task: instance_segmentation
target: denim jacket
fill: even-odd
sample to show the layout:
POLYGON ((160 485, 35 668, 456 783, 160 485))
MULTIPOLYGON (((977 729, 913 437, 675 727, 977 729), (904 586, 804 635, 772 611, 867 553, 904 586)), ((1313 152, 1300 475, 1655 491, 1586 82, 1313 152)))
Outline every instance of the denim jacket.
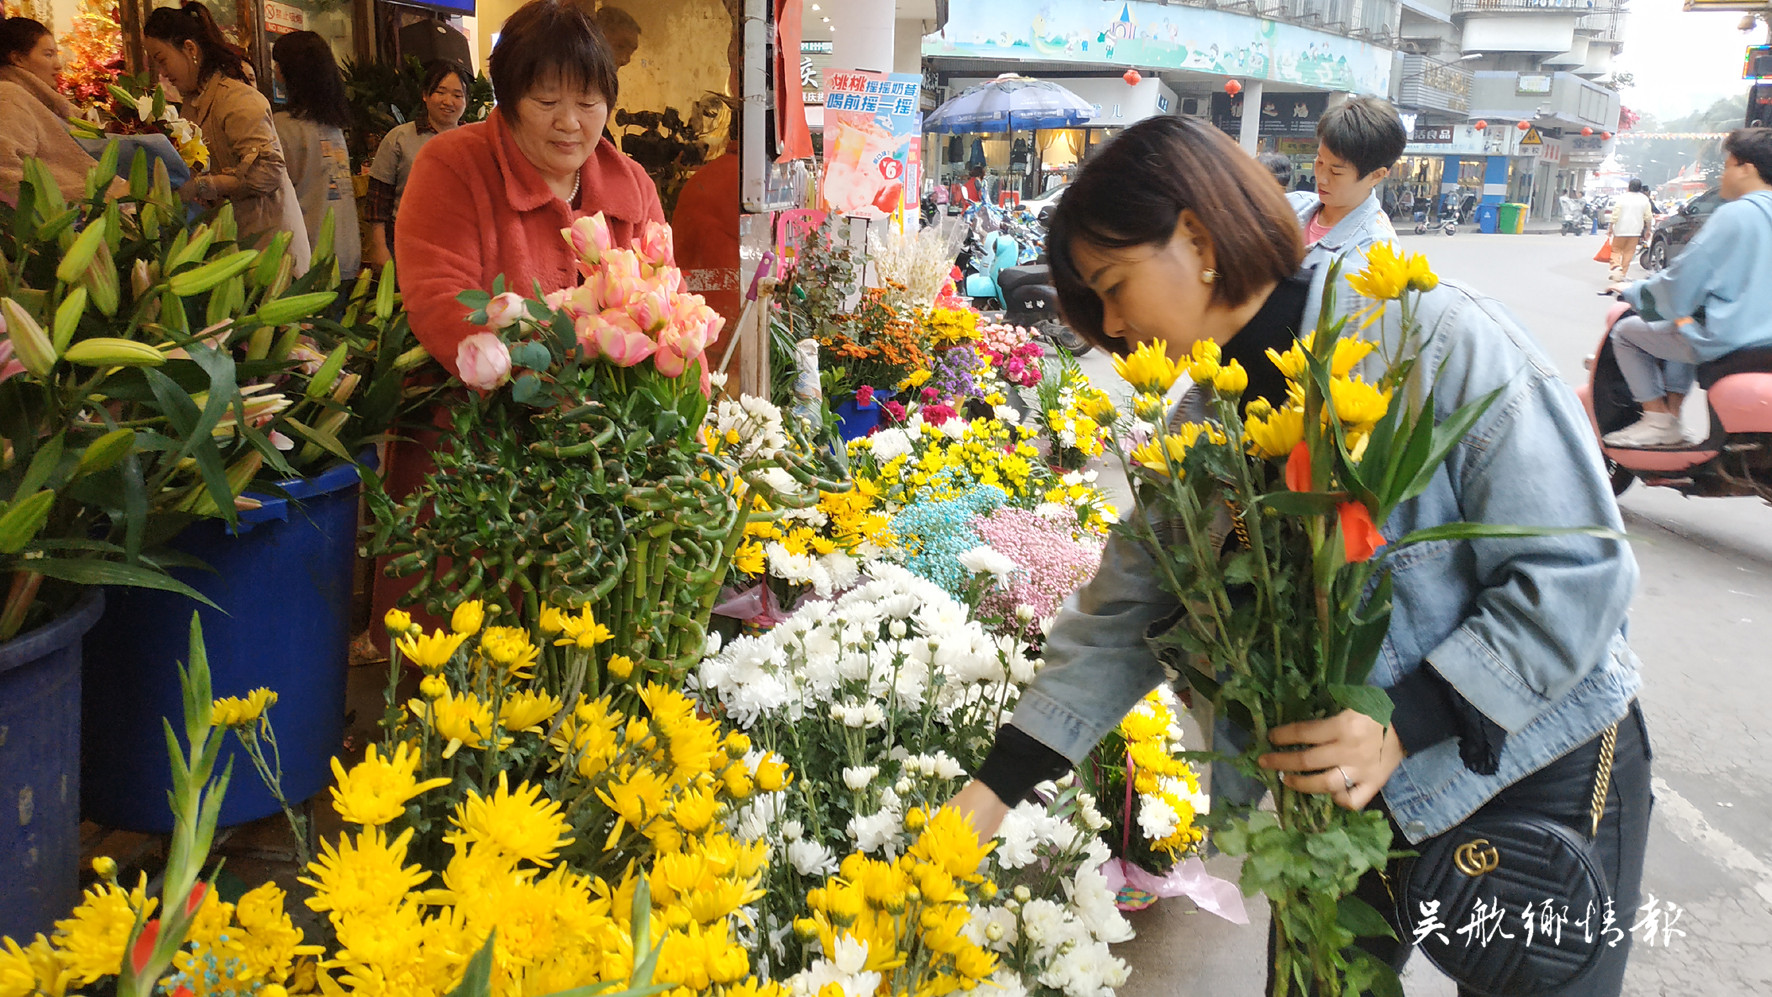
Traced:
MULTIPOLYGON (((1446 740, 1404 759, 1383 788, 1384 801, 1413 844, 1444 832, 1510 785, 1586 742, 1624 715, 1642 680, 1622 632, 1638 570, 1625 541, 1584 536, 1420 543, 1389 558, 1394 584, 1392 623, 1368 682, 1386 689, 1428 661, 1468 702, 1507 732, 1497 773, 1482 777, 1462 765, 1456 740, 1446 740)), ((1463 520, 1539 526, 1622 526, 1584 410, 1527 333, 1501 304, 1448 281, 1422 297, 1417 316, 1423 330, 1417 372, 1440 372, 1431 386, 1421 375, 1401 390, 1402 401, 1420 407, 1433 386, 1436 419, 1500 387, 1501 393, 1419 496, 1399 507, 1381 529, 1389 541, 1420 528, 1463 520)), ((1098 574, 1063 604, 1048 639, 1045 666, 1021 698, 1011 723, 1076 764, 1141 697, 1165 678, 1147 635, 1176 609, 1143 548, 1117 534, 1109 540, 1098 574)), ((1400 324, 1394 307, 1367 334, 1385 343, 1367 363, 1397 348, 1400 324)), ((1317 315, 1327 268, 1317 269, 1305 315, 1317 315)), ((1343 287, 1336 311, 1347 314, 1359 301, 1343 287)))
MULTIPOLYGON (((1384 214, 1376 190, 1337 224, 1314 246, 1308 248, 1304 266, 1323 270, 1332 259, 1356 254, 1344 263, 1344 272, 1355 272, 1363 268, 1365 250, 1375 242, 1394 242, 1397 236, 1391 220, 1384 214)), ((1321 205, 1318 195, 1310 191, 1288 193, 1288 199, 1296 214, 1302 232, 1321 205)), ((1342 287, 1340 297, 1349 298, 1351 291, 1342 287)))

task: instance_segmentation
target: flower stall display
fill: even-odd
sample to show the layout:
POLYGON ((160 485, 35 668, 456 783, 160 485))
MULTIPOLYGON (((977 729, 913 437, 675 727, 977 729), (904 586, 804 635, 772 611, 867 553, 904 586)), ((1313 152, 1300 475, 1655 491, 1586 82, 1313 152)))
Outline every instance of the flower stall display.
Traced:
POLYGON ((209 164, 209 152, 199 127, 180 116, 178 108, 168 102, 163 87, 145 74, 141 76, 124 76, 104 85, 100 99, 69 121, 78 139, 94 156, 101 154, 106 142, 120 141, 125 156, 131 157, 138 148, 165 164, 171 184, 176 188, 209 164))
POLYGON ((1016 640, 990 635, 959 601, 931 582, 889 564, 876 569, 872 580, 831 601, 811 601, 768 633, 738 638, 702 664, 694 682, 701 702, 788 764, 797 777, 782 795, 746 805, 737 822, 763 836, 772 828, 769 880, 757 910, 760 966, 778 979, 849 980, 848 993, 871 993, 896 984, 892 954, 909 952, 893 921, 913 886, 934 905, 921 912, 922 951, 934 951, 936 973, 949 979, 937 992, 988 979, 1012 992, 1098 995, 1125 981, 1126 968, 1105 946, 1131 936, 1099 869, 1109 854, 1097 833, 1108 825, 1085 793, 1047 785, 1047 803, 1021 805, 1005 822, 982 871, 976 846, 938 809, 983 759, 996 730, 1039 665, 1016 640), (849 942, 831 926, 839 918, 852 918, 849 942), (814 914, 809 920, 796 909, 803 894, 814 914), (945 901, 958 890, 966 903, 945 901), (932 835, 947 843, 930 850, 932 835))
MULTIPOLYGON (((491 327, 464 339, 457 358, 463 381, 476 391, 457 407, 436 457, 437 469, 410 498, 380 516, 379 543, 392 556, 389 575, 418 575, 418 583, 405 598, 440 612, 446 599, 471 596, 519 613, 528 626, 557 606, 586 604, 617 639, 599 653, 591 688, 603 687, 618 654, 660 681, 678 682, 699 656, 709 618, 748 522, 816 503, 821 489, 839 492, 841 485, 818 478, 816 464, 785 444, 779 412, 718 409, 712 437, 708 427, 710 379, 703 353, 724 322, 699 297, 683 293, 666 226, 650 225, 633 247, 614 246, 604 217, 597 214, 561 233, 579 255, 583 283, 538 300, 499 287, 461 294, 475 324, 491 327), (756 419, 777 430, 746 441, 756 419)), ((553 673, 553 693, 566 691, 553 673)))

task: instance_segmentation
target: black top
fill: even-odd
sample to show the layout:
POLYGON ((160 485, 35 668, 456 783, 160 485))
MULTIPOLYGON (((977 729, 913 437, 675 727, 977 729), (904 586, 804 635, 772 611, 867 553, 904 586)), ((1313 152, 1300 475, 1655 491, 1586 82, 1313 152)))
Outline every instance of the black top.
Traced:
MULTIPOLYGON (((1387 691, 1394 704, 1393 724, 1404 750, 1413 754, 1452 737, 1459 737, 1461 758, 1467 769, 1482 775, 1495 773, 1506 732, 1474 707, 1426 662, 1387 691)), ((1221 364, 1237 359, 1250 379, 1242 401, 1244 405, 1259 396, 1277 407, 1286 403, 1286 380, 1265 354, 1269 348, 1284 353, 1310 323, 1305 313, 1313 272, 1309 268, 1279 283, 1252 319, 1222 347, 1221 364)), ((1061 777, 1072 766, 1064 756, 1017 728, 1007 724, 1000 728, 994 745, 975 776, 1010 806, 1025 798, 1036 784, 1061 777)))

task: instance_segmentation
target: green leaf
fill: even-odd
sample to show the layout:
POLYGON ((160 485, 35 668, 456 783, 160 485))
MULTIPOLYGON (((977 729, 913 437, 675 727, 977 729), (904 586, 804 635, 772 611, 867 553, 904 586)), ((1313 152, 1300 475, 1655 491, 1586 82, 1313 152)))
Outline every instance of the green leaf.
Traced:
POLYGON ((546 346, 537 342, 530 341, 519 343, 511 347, 510 352, 512 366, 532 370, 544 370, 552 363, 552 355, 546 346))
POLYGON ((518 403, 535 407, 546 407, 547 399, 540 378, 532 374, 526 374, 517 378, 512 384, 512 399, 518 403))
POLYGON ((152 589, 180 594, 213 608, 219 609, 210 599, 189 586, 153 569, 137 565, 95 560, 79 560, 52 558, 33 558, 30 569, 45 576, 86 586, 114 585, 152 589))
MULTIPOLYGON (((1406 501, 1425 491, 1434 474, 1449 454, 1466 436, 1474 424, 1505 390, 1505 386, 1496 389, 1487 395, 1460 408, 1443 422, 1433 428, 1431 446, 1423 463, 1397 498, 1398 502, 1406 501)), ((1429 406, 1426 411, 1431 412, 1432 399, 1430 395, 1429 406)))
POLYGON ((1383 726, 1389 726, 1394 705, 1388 694, 1374 685, 1330 684, 1328 691, 1333 701, 1345 709, 1351 709, 1369 716, 1383 726))
POLYGON ((1337 911, 1337 923, 1358 937, 1374 937, 1397 938, 1395 932, 1379 911, 1357 896, 1350 894, 1339 899, 1337 911))
POLYGON ((293 418, 283 420, 300 436, 343 460, 350 461, 354 458, 333 433, 311 427, 293 418))
POLYGON ((1627 534, 1601 526, 1575 527, 1537 527, 1457 521, 1414 531, 1389 544, 1386 550, 1391 551, 1413 544, 1435 541, 1520 538, 1566 536, 1588 536, 1616 540, 1628 539, 1627 534))
POLYGON ((1345 655, 1341 674, 1345 681, 1352 684, 1364 683, 1388 633, 1391 611, 1392 575, 1386 570, 1360 612, 1354 615, 1353 622, 1345 637, 1345 655))
POLYGON ((14 496, 27 495, 36 492, 50 482, 51 477, 57 468, 64 453, 65 433, 57 433, 46 441, 37 451, 23 477, 13 492, 14 496))
POLYGON ((47 518, 55 498, 54 490, 44 489, 14 502, 0 514, 0 553, 9 555, 16 554, 40 532, 47 518))
POLYGON ((448 997, 492 997, 491 975, 492 971, 496 928, 489 934, 485 942, 468 963, 461 983, 449 992, 448 997))
POLYGON ((1347 501, 1347 496, 1341 493, 1277 491, 1259 496, 1256 501, 1260 505, 1284 515, 1306 516, 1311 515, 1330 515, 1340 503, 1347 501))

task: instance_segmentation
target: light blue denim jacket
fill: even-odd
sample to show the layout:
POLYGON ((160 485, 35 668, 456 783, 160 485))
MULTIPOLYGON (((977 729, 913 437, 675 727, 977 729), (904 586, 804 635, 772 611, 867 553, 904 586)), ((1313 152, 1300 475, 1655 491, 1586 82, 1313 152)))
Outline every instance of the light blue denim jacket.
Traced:
POLYGON ((1703 312, 1703 322, 1681 327, 1701 363, 1741 349, 1772 343, 1772 280, 1766 276, 1772 261, 1772 191, 1755 191, 1719 207, 1695 237, 1662 271, 1626 287, 1621 296, 1651 321, 1692 317, 1703 312))
MULTIPOLYGON (((1330 230, 1316 246, 1308 247, 1303 266, 1323 270, 1334 258, 1345 257, 1344 272, 1356 272, 1364 266, 1365 251, 1375 242, 1394 242, 1397 237, 1394 227, 1383 211, 1378 195, 1375 191, 1330 230)), ((1296 214, 1301 233, 1322 204, 1318 195, 1310 190, 1288 193, 1288 199, 1296 214)), ((1351 297, 1351 291, 1344 287, 1339 297, 1351 297)))
MULTIPOLYGON (((1495 775, 1479 776, 1462 765, 1456 740, 1445 740, 1405 759, 1383 787, 1384 800, 1414 844, 1449 829, 1508 786, 1594 737, 1624 715, 1640 684, 1638 664, 1621 633, 1638 572, 1625 541, 1580 536, 1417 544, 1390 558, 1395 580, 1391 628, 1368 682, 1387 689, 1427 661, 1471 704, 1508 733, 1495 775)), ((1501 304, 1448 281, 1423 297, 1418 314, 1424 336, 1417 372, 1437 372, 1436 418, 1443 419, 1464 403, 1504 389, 1421 495, 1398 508, 1382 528, 1388 540, 1417 529, 1459 520, 1542 526, 1600 526, 1623 529, 1584 410, 1524 329, 1501 304)), ((1021 698, 1011 723, 1076 764, 1146 692, 1164 680, 1164 671, 1145 635, 1177 607, 1160 586, 1146 552, 1118 534, 1110 539, 1098 574, 1063 605, 1048 640, 1045 666, 1021 698)), ((1394 349, 1400 334, 1395 306, 1371 331, 1394 349)), ((1317 315, 1327 273, 1318 268, 1305 315, 1317 315)), ((1402 391, 1410 405, 1423 405, 1428 385, 1419 377, 1402 391)), ((1344 314, 1358 301, 1344 286, 1336 297, 1344 314)))

